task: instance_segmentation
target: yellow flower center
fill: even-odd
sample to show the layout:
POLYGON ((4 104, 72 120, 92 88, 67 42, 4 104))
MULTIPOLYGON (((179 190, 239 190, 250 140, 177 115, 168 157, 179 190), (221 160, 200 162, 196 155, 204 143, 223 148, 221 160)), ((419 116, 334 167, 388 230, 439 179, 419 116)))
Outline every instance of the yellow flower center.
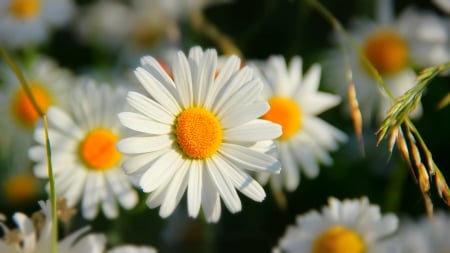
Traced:
POLYGON ((108 169, 118 164, 119 160, 120 162, 121 155, 116 148, 116 143, 119 137, 115 134, 109 130, 105 129, 97 129, 90 132, 84 139, 80 146, 79 150, 79 154, 81 158, 85 165, 91 169, 100 171, 108 169))
POLYGON ((385 75, 394 74, 399 71, 403 69, 407 64, 408 58, 408 48, 407 44, 403 38, 395 31, 390 29, 382 29, 369 36, 365 42, 363 46, 364 53, 365 55, 375 68, 381 75, 385 75))
POLYGON ((15 203, 23 203, 27 201, 32 200, 37 194, 38 185, 37 184, 37 179, 33 175, 28 173, 19 174, 12 177, 6 180, 4 187, 5 196, 8 201, 15 203))
POLYGON ((324 232, 317 238, 313 244, 312 249, 312 253, 361 253, 365 252, 365 245, 363 241, 358 234, 351 230, 341 226, 337 225, 330 228, 324 232))
POLYGON ((222 142, 222 128, 218 118, 209 111, 202 108, 191 108, 184 111, 177 117, 176 122, 175 133, 177 142, 182 151, 190 158, 197 159, 202 159, 207 158, 215 154, 219 148, 222 142))
POLYGON ((278 138, 285 139, 290 137, 294 134, 301 128, 302 122, 302 115, 301 111, 299 107, 295 101, 289 98, 279 97, 274 97, 269 100, 270 110, 266 114, 262 116, 262 118, 273 122, 279 124, 282 128, 282 135, 278 138))
POLYGON ((28 19, 33 17, 37 15, 41 8, 41 1, 39 0, 12 0, 9 6, 9 9, 10 13, 19 18, 24 19, 28 19))
MULTIPOLYGON (((15 118, 23 125, 31 129, 39 118, 39 113, 34 107, 31 101, 23 89, 18 89, 14 95, 12 101, 12 112, 15 118)), ((34 97, 36 102, 42 111, 45 112, 52 103, 51 95, 40 85, 34 82, 30 82, 30 89, 34 97)))
POLYGON ((141 48, 149 48, 154 46, 162 36, 163 31, 160 27, 153 24, 149 24, 149 23, 145 21, 141 21, 143 22, 135 26, 134 30, 132 32, 132 37, 137 46, 141 48))

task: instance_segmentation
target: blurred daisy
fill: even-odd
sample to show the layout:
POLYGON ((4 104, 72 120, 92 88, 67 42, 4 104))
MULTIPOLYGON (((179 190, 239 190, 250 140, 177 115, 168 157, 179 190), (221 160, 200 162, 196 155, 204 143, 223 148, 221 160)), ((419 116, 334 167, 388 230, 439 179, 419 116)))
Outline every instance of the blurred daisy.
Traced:
MULTIPOLYGON (((17 225, 17 229, 9 229, 4 223, 0 223, 0 227, 3 231, 4 237, 0 239, 0 252, 11 253, 38 253, 51 251, 51 231, 52 227, 50 201, 39 201, 43 213, 37 213, 30 218, 22 213, 14 213, 13 218, 17 225)), ((71 253, 77 253, 81 252, 90 253, 103 253, 105 248, 106 238, 103 234, 86 234, 90 227, 84 227, 59 241, 57 248, 58 252, 71 253)))
POLYGON ((393 253, 398 252, 398 246, 395 240, 386 237, 391 235, 396 231, 398 224, 398 220, 396 216, 392 214, 382 216, 378 206, 370 204, 365 197, 358 200, 346 200, 340 201, 334 198, 329 198, 329 205, 323 208, 321 213, 313 211, 297 217, 296 221, 297 225, 288 227, 287 231, 280 241, 277 248, 278 252, 338 253, 393 253))
MULTIPOLYGON (((94 81, 81 83, 71 93, 70 108, 67 112, 57 107, 50 107, 47 113, 49 125, 49 135, 52 151, 52 157, 57 197, 66 197, 69 206, 73 206, 81 200, 81 207, 83 218, 92 219, 96 217, 100 207, 107 218, 116 218, 118 214, 117 202, 126 209, 134 207, 137 202, 137 194, 119 166, 123 157, 116 149, 116 142, 122 135, 124 130, 117 119, 117 112, 124 110, 125 104, 123 98, 125 91, 121 89, 114 89, 104 84, 99 86, 94 81)), ((34 167, 34 172, 39 177, 48 178, 44 131, 43 126, 36 127, 34 138, 40 144, 29 149, 29 157, 37 163, 34 167)))
POLYGON ((399 237, 402 247, 402 252, 407 253, 422 253, 426 252, 435 253, 433 252, 440 253, 450 252, 449 230, 450 226, 450 218, 449 214, 443 211, 438 211, 433 214, 433 217, 423 217, 417 222, 405 219, 401 224, 399 231, 399 237))
POLYGON ((268 121, 258 119, 270 108, 266 102, 258 100, 263 84, 254 77, 250 68, 246 67, 240 69, 240 59, 235 56, 230 57, 215 78, 217 67, 217 51, 212 49, 203 52, 201 48, 195 47, 190 50, 188 58, 180 51, 170 67, 173 79, 153 57, 144 57, 141 61, 142 66, 137 68, 135 72, 139 80, 150 96, 146 96, 130 91, 127 98, 129 104, 138 112, 125 112, 118 115, 123 125, 137 132, 135 136, 125 138, 118 142, 118 149, 122 152, 133 156, 123 163, 123 167, 128 175, 140 185, 144 192, 151 193, 146 203, 151 209, 161 205, 159 215, 166 218, 173 212, 187 189, 188 215, 195 218, 198 214, 202 205, 207 222, 216 222, 220 217, 221 209, 220 198, 232 213, 241 211, 241 202, 236 188, 254 201, 262 201, 265 197, 264 189, 245 171, 254 171, 270 173, 278 172, 280 165, 276 159, 265 153, 264 145, 271 147, 272 139, 277 137, 282 133, 280 127, 268 121))
MULTIPOLYGON (((2 135, 0 135, 0 140, 2 155, 7 161, 14 171, 27 169, 29 164, 29 160, 27 156, 27 149, 32 145, 32 135, 35 124, 39 118, 39 114, 34 108, 30 100, 21 86, 17 78, 9 68, 3 65, 1 69, 2 71, 2 91, 0 94, 0 124, 2 131, 2 135)), ((67 70, 60 68, 56 63, 49 59, 45 58, 35 58, 29 65, 25 66, 22 70, 37 103, 41 109, 45 112, 50 105, 66 106, 68 90, 73 82, 72 74, 67 70)))
POLYGON ((19 172, 11 173, 11 175, 5 175, 2 173, 3 188, 2 195, 2 200, 11 205, 23 204, 27 203, 28 204, 35 201, 37 197, 41 193, 41 185, 37 178, 33 174, 27 170, 26 172, 19 172))
POLYGON ((156 253, 157 251, 155 248, 144 246, 124 245, 126 246, 120 246, 113 249, 107 251, 107 253, 156 253))
POLYGON ((317 115, 335 106, 340 103, 340 96, 318 91, 321 69, 319 65, 314 65, 303 77, 302 70, 302 62, 300 57, 294 57, 287 67, 284 57, 278 56, 271 56, 266 63, 261 65, 261 78, 265 84, 264 96, 270 104, 270 109, 262 118, 281 125, 283 134, 275 141, 278 148, 278 155, 282 165, 281 173, 276 175, 261 174, 260 180, 265 183, 270 177, 271 185, 274 190, 279 190, 283 187, 290 191, 294 191, 298 187, 300 179, 299 166, 308 178, 315 178, 319 172, 319 162, 330 166, 333 161, 328 152, 337 149, 339 143, 348 139, 345 134, 321 119, 317 115))
POLYGON ((38 44, 44 42, 49 36, 49 32, 51 28, 62 26, 71 18, 74 10, 74 5, 72 0, 2 0, 0 3, 0 35, 1 33, 0 42, 8 47, 15 48, 38 44))
MULTIPOLYGON (((444 46, 448 40, 448 32, 441 22, 427 16, 432 14, 420 14, 410 9, 398 19, 394 20, 391 0, 377 0, 377 21, 358 19, 350 29, 352 36, 360 45, 363 53, 379 73, 395 98, 400 96, 415 85, 416 72, 412 68, 418 66, 425 67, 432 63, 440 63, 449 59, 448 46, 444 46)), ((349 50, 349 57, 355 86, 361 111, 364 121, 372 121, 374 114, 378 120, 382 120, 392 104, 392 100, 379 87, 368 67, 363 62, 356 49, 352 47, 349 50)), ((342 95, 346 95, 348 82, 345 78, 346 71, 341 51, 335 51, 328 56, 327 69, 329 73, 327 81, 328 87, 342 95)), ((421 116, 421 104, 409 116, 416 118, 421 116)))

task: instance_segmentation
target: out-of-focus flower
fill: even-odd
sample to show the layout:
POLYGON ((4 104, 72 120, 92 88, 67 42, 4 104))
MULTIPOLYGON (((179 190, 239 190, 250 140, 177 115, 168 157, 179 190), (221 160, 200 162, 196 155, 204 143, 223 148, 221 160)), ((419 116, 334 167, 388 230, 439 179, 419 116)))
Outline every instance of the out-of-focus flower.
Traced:
POLYGON ((219 220, 221 212, 221 198, 232 214, 241 210, 241 202, 236 189, 255 201, 261 201, 266 197, 263 188, 245 170, 274 173, 279 171, 280 164, 275 158, 265 153, 265 146, 272 147, 272 140, 281 134, 281 127, 266 120, 257 119, 270 109, 268 103, 258 100, 263 86, 248 67, 240 68, 240 58, 231 56, 217 74, 217 52, 213 49, 204 51, 197 46, 190 50, 188 58, 180 51, 170 68, 171 76, 154 57, 145 57, 141 59, 141 66, 135 72, 139 80, 150 96, 145 96, 135 92, 129 92, 127 99, 129 103, 137 112, 125 112, 118 115, 123 125, 137 132, 137 135, 123 139, 118 143, 118 150, 132 156, 123 163, 124 170, 146 192, 151 193, 146 203, 151 209, 161 205, 159 213, 163 217, 170 216, 187 190, 188 215, 196 218, 202 205, 207 222, 215 222, 219 220))
POLYGON ((126 245, 124 246, 120 246, 107 251, 107 253, 156 253, 157 251, 156 249, 151 247, 145 246, 138 246, 130 245, 126 245))
MULTIPOLYGON (((4 235, 0 240, 0 252, 5 253, 42 253, 51 251, 51 232, 52 227, 50 202, 39 201, 44 217, 44 221, 38 221, 31 218, 22 213, 16 213, 12 216, 17 225, 17 229, 10 229, 4 224, 0 222, 0 227, 3 231, 4 235)), ((85 252, 86 253, 100 253, 104 252, 106 240, 105 236, 102 234, 86 234, 90 227, 84 227, 59 241, 57 246, 58 252, 73 253, 85 252)))
POLYGON ((329 198, 329 205, 323 208, 321 213, 314 211, 298 216, 296 220, 297 225, 288 227, 286 233, 280 240, 276 250, 280 252, 342 253, 361 253, 365 252, 376 253, 391 253, 398 252, 399 246, 397 241, 387 237, 392 235, 397 230, 398 224, 398 220, 396 216, 392 214, 382 215, 381 214, 378 206, 370 204, 367 198, 340 201, 334 198, 329 198))
POLYGON ((74 5, 72 0, 2 0, 0 3, 0 42, 11 48, 18 48, 42 43, 48 39, 51 28, 59 27, 67 23, 72 16, 74 11, 74 5))
POLYGON ((282 164, 281 174, 273 175, 261 174, 261 181, 267 181, 270 177, 271 185, 275 190, 279 190, 283 187, 290 191, 296 190, 300 180, 300 167, 308 178, 315 178, 319 172, 319 162, 330 166, 333 161, 328 152, 337 149, 338 143, 346 140, 346 135, 342 132, 318 117, 317 115, 335 106, 340 103, 340 97, 332 94, 318 91, 320 79, 321 68, 316 63, 303 77, 302 68, 302 61, 300 57, 294 57, 288 67, 284 58, 279 56, 271 56, 266 63, 260 66, 261 78, 265 84, 263 95, 270 105, 270 109, 262 118, 281 125, 283 134, 275 141, 278 148, 278 156, 282 164))
MULTIPOLYGON (((410 8, 394 20, 391 0, 377 0, 378 7, 376 14, 377 19, 373 21, 365 19, 357 19, 350 29, 351 34, 361 48, 361 52, 371 63, 381 76, 395 98, 401 95, 414 86, 416 75, 414 67, 424 67, 444 62, 449 60, 448 43, 449 32, 444 23, 437 17, 429 13, 420 13, 410 8)), ((378 120, 383 119, 393 102, 380 87, 369 67, 364 62, 357 50, 349 43, 348 47, 350 66, 358 100, 362 115, 365 122, 372 121, 374 114, 378 120)), ((329 88, 343 95, 347 93, 348 79, 348 73, 342 51, 336 51, 328 55, 326 67, 329 72, 326 82, 329 88)), ((421 117, 422 111, 420 102, 416 109, 409 114, 413 118, 421 117)))
POLYGON ((409 253, 440 252, 450 252, 450 243, 448 233, 450 226, 450 218, 449 214, 443 211, 438 211, 433 214, 433 217, 423 217, 417 222, 408 219, 402 220, 399 231, 399 237, 402 247, 402 252, 409 253))
MULTIPOLYGON (((49 127, 49 138, 52 150, 52 158, 57 196, 66 198, 69 206, 73 206, 81 200, 81 209, 83 216, 88 219, 96 218, 100 207, 107 218, 116 218, 118 214, 117 202, 126 209, 134 207, 138 200, 136 192, 120 167, 122 156, 116 149, 116 142, 122 135, 124 130, 117 119, 117 113, 124 110, 126 104, 123 98, 126 94, 124 89, 114 89, 105 84, 99 85, 92 81, 82 83, 71 91, 70 109, 66 111, 58 107, 50 107, 47 112, 49 127)), ((44 128, 40 126, 35 129, 35 140, 40 144, 30 148, 29 153, 30 158, 38 163, 34 166, 34 173, 39 177, 48 178, 44 128)))
MULTIPOLYGON (((27 151, 32 143, 32 135, 36 121, 39 119, 39 115, 14 74, 6 65, 1 66, 2 91, 0 94, 0 125, 2 132, 0 136, 1 151, 2 155, 9 164, 9 168, 14 171, 27 169, 30 164, 27 155, 27 151)), ((45 58, 36 58, 23 68, 22 71, 29 85, 29 87, 40 109, 45 112, 49 106, 54 105, 64 107, 66 106, 68 90, 70 86, 74 83, 71 73, 67 70, 61 68, 52 60, 45 58)))
POLYGON ((35 176, 30 172, 11 172, 10 175, 2 175, 3 185, 3 191, 2 191, 5 203, 14 204, 30 203, 31 201, 35 201, 36 197, 41 193, 40 184, 35 176))

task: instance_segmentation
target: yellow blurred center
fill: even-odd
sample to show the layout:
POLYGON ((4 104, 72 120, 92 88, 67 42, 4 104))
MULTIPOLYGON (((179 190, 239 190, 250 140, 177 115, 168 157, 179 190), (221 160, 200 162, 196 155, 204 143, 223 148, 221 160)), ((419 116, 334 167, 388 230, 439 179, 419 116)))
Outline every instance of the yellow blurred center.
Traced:
POLYGON ((191 108, 184 111, 177 117, 176 122, 175 133, 177 142, 182 151, 189 157, 195 159, 202 159, 207 158, 215 154, 219 148, 222 142, 222 128, 218 118, 209 111, 202 108, 191 108))
POLYGON ((132 32, 132 37, 137 46, 141 48, 149 48, 155 45, 156 43, 162 36, 163 31, 160 27, 153 24, 149 24, 148 22, 144 21, 142 21, 142 22, 135 26, 133 31, 132 32))
MULTIPOLYGON (((39 118, 39 114, 33 105, 31 101, 23 89, 18 89, 16 93, 13 95, 12 104, 12 111, 15 118, 23 125, 31 129, 39 118)), ((34 97, 36 102, 42 111, 45 112, 52 103, 51 95, 40 85, 34 82, 30 82, 30 89, 34 97)))
POLYGON ((330 228, 321 234, 314 242, 312 248, 312 253, 365 253, 365 245, 363 241, 358 234, 351 230, 341 226, 337 225, 330 228))
POLYGON ((96 170, 106 170, 112 167, 117 165, 121 158, 121 154, 117 151, 116 147, 116 143, 118 139, 118 136, 109 130, 105 129, 97 129, 90 132, 85 138, 81 144, 79 150, 79 154, 81 158, 85 165, 91 169, 96 170))
POLYGON ((262 116, 262 118, 273 122, 279 124, 282 128, 282 135, 278 138, 285 139, 290 137, 294 134, 301 128, 302 122, 302 115, 301 111, 299 107, 295 101, 289 98, 279 97, 274 97, 269 100, 270 110, 266 114, 262 116))
POLYGON ((41 8, 41 1, 39 0, 12 0, 9 6, 9 12, 18 18, 27 19, 31 18, 37 15, 41 8))
POLYGON ((7 200, 15 203, 24 202, 31 200, 37 195, 37 179, 31 174, 25 173, 23 174, 19 174, 12 177, 6 180, 5 185, 5 195, 7 200))
POLYGON ((408 59, 408 48, 407 44, 403 38, 395 31, 390 29, 383 29, 376 32, 367 38, 363 46, 364 53, 365 55, 375 68, 381 75, 387 75, 394 74, 403 69, 407 65, 408 59))

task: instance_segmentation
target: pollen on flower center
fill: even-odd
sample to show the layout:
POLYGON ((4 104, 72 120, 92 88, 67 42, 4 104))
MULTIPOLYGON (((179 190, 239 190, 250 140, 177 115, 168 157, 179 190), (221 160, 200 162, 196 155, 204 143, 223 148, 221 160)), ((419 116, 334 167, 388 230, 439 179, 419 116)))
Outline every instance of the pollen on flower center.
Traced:
POLYGON ((282 135, 278 138, 282 139, 289 138, 294 134, 301 128, 302 122, 302 116, 301 111, 299 107, 295 101, 289 98, 278 97, 274 97, 269 100, 270 110, 266 114, 262 116, 262 118, 273 122, 279 124, 282 128, 282 135))
POLYGON ((85 165, 91 169, 96 170, 106 170, 118 164, 119 160, 120 162, 121 155, 116 148, 116 143, 119 137, 115 134, 109 130, 105 129, 96 129, 87 134, 87 135, 82 142, 79 148, 79 154, 81 158, 85 165))
POLYGON ((182 151, 189 157, 195 159, 201 159, 209 157, 215 154, 219 148, 222 142, 222 128, 218 118, 209 111, 202 108, 192 108, 185 110, 177 117, 176 122, 175 133, 177 142, 182 151))
MULTIPOLYGON (((27 127, 32 128, 39 117, 39 113, 37 111, 34 107, 31 101, 23 89, 19 89, 14 95, 12 99, 12 112, 15 118, 22 124, 27 127)), ((52 103, 51 97, 48 93, 43 87, 36 83, 30 82, 30 89, 33 94, 34 98, 41 110, 45 112, 52 103)))
POLYGON ((376 32, 367 38, 363 46, 364 54, 380 74, 385 75, 393 74, 403 69, 407 65, 408 57, 408 48, 407 44, 403 38, 396 32, 392 30, 388 29, 384 29, 376 32))
POLYGON ((12 0, 10 5, 9 6, 9 12, 15 16, 19 18, 26 19, 31 18, 37 15, 37 14, 40 10, 41 6, 41 0, 12 0))
POLYGON ((365 252, 365 245, 360 236, 353 231, 347 228, 337 225, 330 228, 321 234, 314 242, 312 248, 312 253, 361 253, 365 252))

